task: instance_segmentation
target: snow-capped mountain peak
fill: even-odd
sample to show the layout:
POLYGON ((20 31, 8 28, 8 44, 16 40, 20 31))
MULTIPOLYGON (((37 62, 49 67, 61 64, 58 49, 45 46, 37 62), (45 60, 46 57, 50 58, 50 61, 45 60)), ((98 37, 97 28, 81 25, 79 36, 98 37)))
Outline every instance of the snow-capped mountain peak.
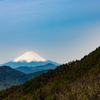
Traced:
POLYGON ((13 62, 20 62, 18 61, 22 62, 25 61, 29 63, 29 62, 36 61, 37 62, 41 61, 45 61, 47 60, 41 57, 37 54, 31 51, 32 52, 27 52, 22 55, 19 57, 13 60, 13 62))

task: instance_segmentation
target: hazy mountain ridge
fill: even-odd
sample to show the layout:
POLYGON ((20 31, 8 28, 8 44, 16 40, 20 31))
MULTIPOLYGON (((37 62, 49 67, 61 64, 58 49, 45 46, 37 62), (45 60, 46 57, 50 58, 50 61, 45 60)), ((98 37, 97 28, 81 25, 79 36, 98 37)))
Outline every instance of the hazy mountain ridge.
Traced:
POLYGON ((21 66, 17 68, 15 68, 15 69, 27 74, 36 72, 40 71, 45 70, 55 69, 57 66, 53 64, 49 63, 48 64, 34 67, 21 66))
POLYGON ((48 60, 43 62, 42 61, 38 62, 34 62, 34 61, 27 63, 26 61, 20 62, 15 62, 11 61, 0 65, 1 66, 5 66, 3 65, 10 66, 12 68, 16 68, 22 66, 34 67, 42 65, 45 65, 49 63, 56 65, 60 65, 61 64, 48 60))
POLYGON ((33 79, 18 87, 13 87, 10 89, 5 90, 0 92, 0 99, 3 100, 7 100, 8 97, 11 100, 23 100, 27 99, 32 100, 71 100, 76 99, 83 100, 100 100, 100 47, 94 51, 80 60, 73 61, 63 65, 59 66, 54 70, 50 70, 46 73, 39 76, 33 79))
POLYGON ((11 68, 12 67, 6 66, 1 66, 0 69, 0 90, 10 87, 14 85, 19 85, 24 83, 29 80, 33 78, 33 76, 32 75, 28 75, 26 74, 11 68))
POLYGON ((10 87, 15 85, 19 85, 25 83, 27 81, 32 79, 33 78, 34 78, 43 73, 45 73, 50 69, 45 70, 47 69, 39 71, 35 70, 34 73, 26 74, 21 71, 19 71, 8 66, 1 66, 0 69, 0 90, 2 90, 10 87))
POLYGON ((35 72, 33 73, 28 74, 35 77, 34 78, 42 74, 47 72, 49 70, 43 70, 41 71, 35 72))

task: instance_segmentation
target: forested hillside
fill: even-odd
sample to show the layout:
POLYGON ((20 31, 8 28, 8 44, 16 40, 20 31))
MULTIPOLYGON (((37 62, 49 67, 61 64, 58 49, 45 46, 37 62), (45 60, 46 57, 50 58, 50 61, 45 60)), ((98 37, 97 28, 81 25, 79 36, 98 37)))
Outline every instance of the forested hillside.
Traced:
POLYGON ((49 70, 48 72, 41 75, 31 80, 22 85, 18 86, 14 86, 10 88, 0 92, 0 100, 100 100, 100 47, 94 51, 80 60, 73 61, 63 65, 59 66, 54 70, 49 70))

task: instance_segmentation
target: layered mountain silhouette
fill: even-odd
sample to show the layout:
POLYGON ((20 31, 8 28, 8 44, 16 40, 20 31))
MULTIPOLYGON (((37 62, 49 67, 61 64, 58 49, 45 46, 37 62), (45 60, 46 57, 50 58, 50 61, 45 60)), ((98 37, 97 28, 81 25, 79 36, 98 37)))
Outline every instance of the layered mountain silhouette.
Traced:
POLYGON ((45 73, 49 70, 47 69, 48 70, 37 71, 33 73, 29 74, 26 74, 20 71, 18 71, 8 66, 1 66, 0 69, 0 90, 3 90, 12 86, 19 85, 24 83, 29 80, 31 80, 31 79, 36 77, 43 73, 45 73))
POLYGON ((49 63, 48 64, 34 67, 21 66, 17 68, 15 68, 15 69, 27 74, 36 72, 40 71, 45 70, 55 69, 57 66, 53 64, 49 63))
POLYGON ((10 87, 14 85, 19 85, 24 83, 29 80, 33 78, 34 76, 22 73, 22 72, 16 70, 11 68, 12 67, 6 66, 1 66, 0 69, 0 90, 10 87))
POLYGON ((36 77, 41 74, 46 72, 51 69, 54 69, 58 66, 56 65, 60 65, 58 63, 47 60, 41 57, 37 54, 33 52, 26 52, 26 53, 20 56, 12 61, 6 63, 1 65, 0 70, 0 90, 2 90, 6 88, 10 87, 14 85, 18 85, 22 84, 31 79, 36 77))
POLYGON ((0 100, 8 100, 8 98, 11 100, 100 100, 100 47, 94 51, 90 53, 91 54, 85 56, 80 60, 73 61, 59 66, 54 70, 49 70, 48 72, 38 76, 39 77, 34 78, 30 81, 29 81, 24 84, 19 86, 15 86, 11 88, 0 92, 0 100))

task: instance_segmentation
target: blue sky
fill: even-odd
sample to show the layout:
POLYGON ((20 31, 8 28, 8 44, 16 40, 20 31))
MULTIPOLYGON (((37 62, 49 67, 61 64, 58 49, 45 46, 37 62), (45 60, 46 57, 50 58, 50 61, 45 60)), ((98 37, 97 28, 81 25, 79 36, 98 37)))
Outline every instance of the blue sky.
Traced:
POLYGON ((100 0, 0 0, 0 63, 4 63, 12 60, 19 56, 28 51, 33 51, 46 59, 61 63, 66 63, 70 61, 82 58, 85 55, 92 51, 97 47, 100 46, 100 0))

